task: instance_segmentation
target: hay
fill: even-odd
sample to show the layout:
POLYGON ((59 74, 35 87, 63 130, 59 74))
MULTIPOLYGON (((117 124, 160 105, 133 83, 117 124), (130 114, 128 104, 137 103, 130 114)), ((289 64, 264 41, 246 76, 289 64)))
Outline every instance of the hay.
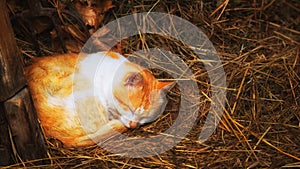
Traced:
MULTIPOLYGON (((37 161, 45 161, 45 165, 38 165, 34 167, 69 168, 217 168, 287 168, 293 166, 300 166, 300 61, 299 53, 300 35, 300 19, 299 15, 300 5, 299 1, 231 1, 227 0, 221 1, 159 1, 150 0, 146 1, 121 1, 115 2, 116 8, 106 15, 104 23, 119 17, 138 12, 152 11, 159 12, 167 12, 178 16, 191 22, 205 32, 216 48, 226 73, 228 83, 226 106, 222 119, 215 133, 203 144, 197 140, 210 105, 210 91, 209 80, 201 64, 190 64, 199 86, 201 98, 199 114, 194 127, 182 141, 170 150, 157 156, 142 158, 128 158, 112 154, 96 146, 84 149, 66 149, 58 145, 48 142, 48 159, 41 159, 37 161)), ((156 35, 147 34, 137 38, 132 37, 122 41, 122 53, 128 54, 140 49, 159 46, 179 55, 188 63, 193 60, 193 53, 186 47, 174 40, 156 36, 156 35)), ((178 114, 178 105, 180 92, 177 86, 169 96, 170 102, 165 113, 157 121, 134 130, 130 130, 126 134, 130 136, 143 137, 160 134, 171 126, 178 114)), ((20 40, 19 42, 22 53, 32 57, 27 51, 31 51, 30 47, 20 40)), ((35 161, 31 161, 21 164, 17 164, 9 167, 22 166, 32 166, 35 161)), ((154 75, 163 78, 168 76, 158 71, 154 75)), ((52 50, 42 47, 43 52, 52 50)), ((115 144, 121 149, 122 145, 115 144)))

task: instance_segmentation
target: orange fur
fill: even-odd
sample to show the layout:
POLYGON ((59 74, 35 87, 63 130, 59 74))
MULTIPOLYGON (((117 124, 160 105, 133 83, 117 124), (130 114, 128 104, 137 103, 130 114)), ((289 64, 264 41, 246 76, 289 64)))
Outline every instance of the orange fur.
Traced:
MULTIPOLYGON (((45 57, 38 59, 34 60, 33 64, 26 69, 26 73, 28 84, 30 88, 35 105, 38 112, 38 116, 42 127, 47 137, 51 137, 53 136, 59 140, 63 141, 64 145, 68 147, 73 146, 82 146, 90 145, 94 144, 94 141, 88 138, 85 130, 83 130, 79 121, 78 117, 71 117, 68 111, 62 106, 57 106, 49 105, 45 95, 47 93, 51 95, 55 95, 61 97, 66 97, 72 94, 72 85, 73 81, 72 76, 74 74, 76 65, 82 58, 86 57, 86 55, 80 58, 75 54, 65 54, 58 56, 45 57), (76 140, 76 138, 80 139, 81 141, 76 140)), ((82 109, 88 110, 90 102, 88 98, 84 103, 82 109)), ((104 118, 104 123, 100 123, 101 121, 98 122, 98 126, 99 128, 104 125, 108 121, 104 118)), ((116 124, 117 130, 123 131, 126 128, 116 124)), ((102 104, 97 106, 101 109, 102 104)), ((82 86, 86 85, 86 82, 84 82, 82 86)), ((104 113, 102 117, 105 117, 104 113)))
MULTIPOLYGON (((35 106, 38 112, 38 116, 42 127, 47 137, 56 136, 57 139, 62 140, 66 146, 76 144, 74 138, 79 137, 86 135, 80 126, 78 119, 74 118, 70 118, 66 112, 65 108, 61 106, 55 106, 49 105, 46 96, 47 92, 50 95, 56 95, 61 97, 65 97, 69 96, 72 92, 72 83, 73 81, 72 76, 74 73, 77 61, 79 60, 78 55, 74 54, 63 54, 65 55, 39 58, 35 60, 32 65, 26 68, 25 72, 35 106), (65 125, 67 121, 71 121, 72 125, 65 125)), ((91 143, 91 140, 87 141, 91 143)))
POLYGON ((106 54, 106 55, 114 59, 119 59, 120 57, 114 52, 109 51, 104 53, 106 54))

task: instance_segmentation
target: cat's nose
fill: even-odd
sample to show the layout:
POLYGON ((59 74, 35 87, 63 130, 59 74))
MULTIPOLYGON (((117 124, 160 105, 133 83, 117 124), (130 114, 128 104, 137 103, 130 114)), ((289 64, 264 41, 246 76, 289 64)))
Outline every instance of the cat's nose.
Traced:
POLYGON ((129 127, 132 128, 136 128, 139 124, 136 122, 130 121, 129 123, 129 127))

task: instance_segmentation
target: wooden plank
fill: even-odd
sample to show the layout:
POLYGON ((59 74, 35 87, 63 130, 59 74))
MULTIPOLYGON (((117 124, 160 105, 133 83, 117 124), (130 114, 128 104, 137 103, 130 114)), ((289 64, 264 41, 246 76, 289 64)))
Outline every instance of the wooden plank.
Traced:
POLYGON ((14 145, 20 158, 24 161, 46 157, 46 148, 39 124, 37 120, 35 109, 34 109, 32 100, 31 100, 28 89, 25 88, 15 96, 4 103, 4 107, 6 112, 6 115, 14 145))
MULTIPOLYGON (((23 68, 22 60, 18 49, 16 43, 13 31, 7 11, 6 4, 6 0, 3 1, 0 1, 0 23, 1 27, 0 36, 0 107, 0 130, 1 134, 0 139, 0 165, 7 165, 18 162, 33 160, 46 157, 46 148, 37 119, 35 110, 27 88, 24 88, 26 83, 23 68)), ((30 165, 36 164, 35 162, 30 165)), ((46 162, 44 161, 40 163, 46 162)))
POLYGON ((0 102, 2 102, 13 96, 19 90, 24 87, 25 83, 25 78, 23 74, 23 67, 22 62, 19 51, 16 44, 13 31, 7 11, 6 4, 6 0, 0 0, 0 23, 1 27, 0 36, 0 88, 0 102))
POLYGON ((1 134, 0 141, 0 152, 1 156, 0 161, 0 166, 5 166, 11 164, 12 164, 16 161, 13 160, 13 153, 9 135, 8 124, 5 116, 4 105, 0 103, 0 130, 1 134))

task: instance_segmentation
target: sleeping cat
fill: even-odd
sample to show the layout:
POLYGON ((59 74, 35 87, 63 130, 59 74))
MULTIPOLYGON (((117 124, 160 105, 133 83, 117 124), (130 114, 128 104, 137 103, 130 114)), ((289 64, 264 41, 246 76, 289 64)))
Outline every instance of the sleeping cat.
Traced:
POLYGON ((67 147, 89 146, 95 144, 124 131, 128 128, 135 128, 140 125, 150 122, 156 119, 164 109, 167 102, 165 96, 165 92, 174 86, 174 82, 163 82, 159 81, 147 70, 140 66, 129 61, 120 54, 112 52, 101 52, 92 54, 66 54, 36 59, 33 64, 26 68, 26 75, 28 83, 37 112, 40 123, 47 138, 53 137, 61 141, 67 147))

